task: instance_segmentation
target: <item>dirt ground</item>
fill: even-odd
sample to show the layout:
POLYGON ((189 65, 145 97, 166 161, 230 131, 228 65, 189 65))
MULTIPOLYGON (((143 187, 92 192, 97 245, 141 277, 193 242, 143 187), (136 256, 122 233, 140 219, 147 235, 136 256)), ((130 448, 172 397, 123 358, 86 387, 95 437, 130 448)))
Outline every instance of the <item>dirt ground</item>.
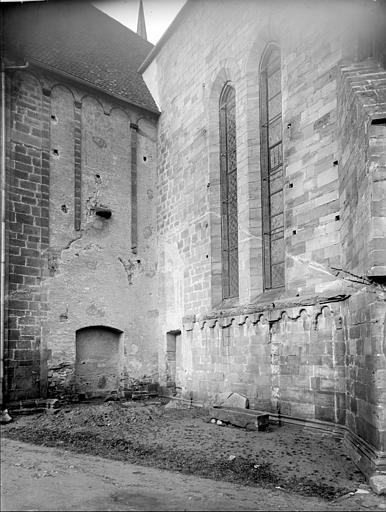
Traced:
POLYGON ((229 426, 219 426, 210 422, 210 413, 204 408, 167 409, 160 403, 152 403, 128 401, 76 405, 59 409, 57 413, 15 417, 15 421, 1 428, 5 437, 48 446, 62 447, 74 451, 132 463, 246 485, 279 488, 307 496, 314 496, 330 500, 357 490, 366 480, 347 456, 343 452, 339 438, 286 424, 282 426, 272 425, 265 432, 251 431, 229 426))
POLYGON ((329 502, 320 498, 305 496, 281 489, 247 486, 149 467, 78 453, 61 448, 40 446, 10 439, 1 438, 1 508, 2 512, 19 511, 137 511, 237 511, 329 511, 333 512, 374 510, 379 512, 386 510, 386 503, 381 497, 363 489, 353 495, 347 495, 329 502))

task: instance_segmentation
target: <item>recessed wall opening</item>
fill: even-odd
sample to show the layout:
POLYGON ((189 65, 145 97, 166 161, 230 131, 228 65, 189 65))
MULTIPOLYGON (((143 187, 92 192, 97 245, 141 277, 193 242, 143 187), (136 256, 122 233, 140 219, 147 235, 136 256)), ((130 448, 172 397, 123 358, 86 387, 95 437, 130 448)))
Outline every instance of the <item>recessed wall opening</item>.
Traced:
POLYGON ((167 385, 168 387, 172 387, 176 385, 177 363, 177 346, 179 345, 181 336, 181 330, 174 330, 167 332, 166 337, 167 346, 166 347, 167 385))
POLYGON ((99 206, 100 207, 95 207, 95 215, 103 218, 108 219, 111 217, 112 213, 111 209, 107 207, 99 206))
POLYGON ((371 124, 374 125, 386 125, 386 118, 375 118, 371 120, 371 124))
POLYGON ((120 340, 122 332, 115 329, 103 326, 95 326, 81 329, 76 332, 76 358, 75 365, 76 387, 77 393, 89 398, 104 396, 118 390, 119 382, 119 352, 120 340))

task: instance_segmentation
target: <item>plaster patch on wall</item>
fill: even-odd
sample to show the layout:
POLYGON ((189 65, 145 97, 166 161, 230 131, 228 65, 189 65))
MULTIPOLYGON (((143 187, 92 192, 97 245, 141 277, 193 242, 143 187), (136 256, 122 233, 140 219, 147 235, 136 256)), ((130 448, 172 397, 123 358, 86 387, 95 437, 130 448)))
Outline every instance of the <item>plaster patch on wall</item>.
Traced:
POLYGON ((54 253, 50 252, 48 255, 47 261, 48 263, 48 268, 49 274, 52 278, 55 275, 57 271, 59 266, 58 259, 58 255, 54 253))
POLYGON ((66 307, 66 311, 61 313, 59 316, 59 321, 62 322, 66 322, 68 319, 68 304, 66 307))
POLYGON ((82 238, 82 237, 81 233, 80 235, 70 240, 66 246, 62 249, 61 248, 61 253, 70 249, 75 242, 82 238))
POLYGON ((101 191, 97 190, 86 200, 86 218, 89 223, 90 219, 94 216, 95 207, 96 208, 99 203, 100 197, 100 192, 101 191))
POLYGON ((107 143, 106 142, 103 138, 95 136, 93 136, 92 139, 95 144, 100 148, 106 149, 105 148, 107 147, 107 143))
POLYGON ((96 270, 97 266, 98 266, 98 262, 95 260, 90 260, 86 262, 86 266, 91 270, 96 270))
POLYGON ((102 309, 98 308, 94 302, 87 307, 86 312, 87 314, 95 316, 105 316, 105 311, 102 309))
POLYGON ((137 266, 130 258, 124 259, 120 257, 118 257, 118 259, 123 266, 126 273, 129 284, 133 284, 132 280, 137 266))
POLYGON ((143 232, 145 239, 151 238, 150 237, 152 234, 153 230, 151 226, 146 226, 143 231, 143 232))

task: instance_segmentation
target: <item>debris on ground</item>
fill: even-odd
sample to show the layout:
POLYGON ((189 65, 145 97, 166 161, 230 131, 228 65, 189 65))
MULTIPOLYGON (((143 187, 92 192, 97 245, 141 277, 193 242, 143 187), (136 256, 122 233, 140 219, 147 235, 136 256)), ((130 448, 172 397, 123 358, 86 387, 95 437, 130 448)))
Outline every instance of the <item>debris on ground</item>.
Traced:
POLYGON ((172 399, 165 405, 165 409, 187 409, 191 408, 191 404, 190 401, 186 401, 179 399, 172 399))
POLYGON ((285 424, 281 427, 272 423, 265 431, 249 431, 222 423, 222 428, 214 428, 211 419, 212 409, 198 408, 166 408, 161 398, 158 403, 142 401, 112 401, 96 404, 74 404, 61 409, 54 415, 43 413, 31 416, 19 416, 11 423, 2 426, 3 436, 23 441, 60 447, 80 453, 86 453, 112 459, 246 485, 269 487, 277 487, 306 496, 317 496, 330 500, 355 491, 365 482, 363 475, 358 471, 352 461, 347 459, 340 440, 332 436, 321 436, 293 425, 285 424))
POLYGON ((376 474, 371 477, 369 482, 372 489, 376 494, 381 495, 386 495, 386 474, 376 474))
POLYGON ((12 419, 10 415, 9 414, 7 409, 5 409, 1 412, 0 423, 2 424, 6 424, 12 422, 12 419))

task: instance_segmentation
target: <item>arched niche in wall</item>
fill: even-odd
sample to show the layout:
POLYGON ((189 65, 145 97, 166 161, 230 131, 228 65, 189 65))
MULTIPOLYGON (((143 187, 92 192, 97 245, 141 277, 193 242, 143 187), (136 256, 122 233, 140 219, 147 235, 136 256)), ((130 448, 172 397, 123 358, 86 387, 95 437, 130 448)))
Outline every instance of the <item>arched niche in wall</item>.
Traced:
POLYGON ((91 397, 104 396, 114 391, 118 390, 120 380, 120 346, 122 331, 110 327, 102 326, 91 326, 80 329, 76 331, 76 358, 75 365, 76 387, 77 393, 82 394, 86 397, 91 397))

